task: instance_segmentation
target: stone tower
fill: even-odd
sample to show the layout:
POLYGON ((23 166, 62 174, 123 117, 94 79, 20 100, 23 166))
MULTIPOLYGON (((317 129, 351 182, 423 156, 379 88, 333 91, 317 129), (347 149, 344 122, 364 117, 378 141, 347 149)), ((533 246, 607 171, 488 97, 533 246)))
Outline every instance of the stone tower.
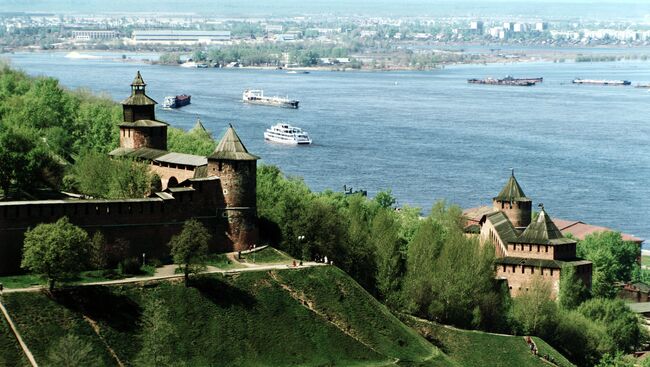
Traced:
POLYGON ((257 226, 256 199, 256 162, 260 158, 249 153, 243 144, 231 124, 212 155, 208 156, 208 176, 219 176, 225 205, 223 217, 228 219, 228 237, 232 243, 233 251, 246 250, 248 246, 256 243, 258 237, 257 226))
POLYGON ((498 195, 493 198, 493 209, 502 211, 508 218, 516 229, 521 230, 525 229, 531 222, 532 216, 532 203, 531 199, 527 198, 517 181, 514 175, 514 169, 507 183, 498 195))
POLYGON ((155 109, 156 102, 145 94, 145 90, 146 84, 143 80, 139 71, 131 85, 131 96, 126 99, 122 102, 123 108, 123 116, 124 122, 120 124, 120 147, 134 149, 143 148, 150 148, 162 150, 167 150, 167 128, 168 124, 155 119, 155 109))

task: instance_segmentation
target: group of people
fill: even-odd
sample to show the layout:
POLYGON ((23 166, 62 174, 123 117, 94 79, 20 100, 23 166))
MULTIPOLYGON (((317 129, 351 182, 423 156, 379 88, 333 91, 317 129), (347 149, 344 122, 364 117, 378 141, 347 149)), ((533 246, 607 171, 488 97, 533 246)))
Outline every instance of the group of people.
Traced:
MULTIPOLYGON (((526 341, 532 353, 536 356, 538 356, 538 350, 536 345, 530 336, 526 336, 526 341)), ((551 356, 547 354, 544 354, 544 355, 540 357, 546 360, 554 364, 556 363, 555 359, 551 356)))
POLYGON ((331 260, 328 261, 328 257, 327 256, 323 256, 321 257, 320 255, 316 254, 315 258, 314 256, 314 261, 330 265, 333 265, 333 261, 331 260))

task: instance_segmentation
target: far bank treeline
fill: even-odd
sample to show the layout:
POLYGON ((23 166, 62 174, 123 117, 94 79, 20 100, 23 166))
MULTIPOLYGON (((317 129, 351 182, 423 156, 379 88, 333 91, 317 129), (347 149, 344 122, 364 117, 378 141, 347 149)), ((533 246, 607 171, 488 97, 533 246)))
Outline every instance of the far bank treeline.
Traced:
MULTIPOLYGON (((326 257, 350 275, 370 293, 396 311, 459 327, 542 337, 580 366, 595 365, 604 356, 610 360, 618 354, 634 351, 647 338, 636 317, 622 302, 614 300, 615 292, 611 285, 615 281, 626 281, 641 275, 635 261, 639 250, 620 240, 620 235, 609 233, 589 238, 579 244, 579 253, 595 263, 594 290, 591 295, 579 283, 566 281, 561 286, 559 302, 550 300, 550 285, 541 278, 530 284, 530 293, 512 300, 505 286, 495 279, 494 250, 489 244, 481 246, 476 238, 463 234, 463 220, 460 208, 441 202, 435 204, 428 217, 422 217, 420 209, 405 207, 398 211, 394 209, 395 199, 389 191, 379 193, 373 199, 329 191, 314 193, 299 179, 285 177, 276 166, 261 166, 258 170, 258 210, 262 240, 300 259, 310 260, 326 257)), ((107 153, 118 145, 118 124, 122 121, 121 108, 107 97, 96 96, 84 91, 65 91, 53 78, 32 78, 5 65, 0 71, 0 186, 4 199, 42 198, 61 189, 99 198, 141 197, 157 189, 151 183, 156 181, 146 165, 135 161, 109 159, 107 153)), ((208 133, 170 128, 168 142, 169 150, 204 155, 214 150, 215 143, 208 133)))

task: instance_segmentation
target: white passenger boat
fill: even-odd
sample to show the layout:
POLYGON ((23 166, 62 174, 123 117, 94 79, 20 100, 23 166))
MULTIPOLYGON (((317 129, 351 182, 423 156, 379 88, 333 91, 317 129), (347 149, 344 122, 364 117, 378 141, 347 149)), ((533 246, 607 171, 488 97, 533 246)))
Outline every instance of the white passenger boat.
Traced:
POLYGON ((300 128, 283 123, 278 123, 265 131, 264 136, 265 140, 278 143, 293 145, 306 144, 311 144, 312 141, 307 132, 300 128))

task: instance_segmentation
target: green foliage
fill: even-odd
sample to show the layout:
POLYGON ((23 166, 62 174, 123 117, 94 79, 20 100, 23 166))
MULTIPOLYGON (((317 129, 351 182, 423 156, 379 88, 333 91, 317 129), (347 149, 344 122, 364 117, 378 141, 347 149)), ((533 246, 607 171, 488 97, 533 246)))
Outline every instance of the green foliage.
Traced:
POLYGON ((574 267, 566 267, 561 270, 560 284, 559 303, 561 307, 567 310, 571 310, 576 308, 583 302, 589 298, 589 291, 580 278, 576 276, 575 269, 574 267))
POLYGON ((94 362, 93 355, 93 349, 91 344, 82 340, 77 336, 73 334, 69 334, 59 339, 58 343, 52 346, 48 354, 48 365, 55 367, 81 367, 90 365, 94 362))
POLYGON ((108 265, 108 260, 106 250, 105 252, 107 246, 105 238, 101 231, 96 231, 93 236, 91 240, 90 263, 94 269, 105 269, 108 265))
POLYGON ((178 53, 164 53, 160 55, 159 59, 159 63, 164 64, 175 65, 180 64, 180 54, 178 53))
POLYGON ((234 277, 198 276, 189 288, 173 282, 153 283, 146 287, 127 285, 108 287, 85 287, 61 291, 57 300, 36 292, 6 294, 6 303, 25 340, 38 360, 43 360, 51 347, 60 337, 71 333, 92 344, 96 359, 92 366, 116 365, 108 352, 108 348, 114 351, 125 365, 153 364, 160 353, 159 365, 206 366, 211 365, 246 366, 256 365, 277 366, 295 365, 308 366, 338 365, 343 366, 371 366, 392 364, 398 359, 420 366, 451 366, 439 350, 397 319, 383 306, 340 270, 333 267, 317 267, 307 269, 266 272, 246 272, 234 277), (101 331, 101 339, 84 320, 84 316, 90 317, 101 331))
MULTIPOLYGON (((617 353, 615 354, 605 354, 596 366, 597 367, 633 367, 638 366, 637 362, 634 357, 630 356, 623 355, 622 353, 617 353)), ((646 365, 645 362, 642 366, 646 365)))
POLYGON ((627 307, 622 300, 596 299, 592 299, 582 304, 578 309, 581 314, 605 328, 607 337, 612 339, 613 345, 613 350, 628 353, 633 351, 648 337, 642 327, 638 316, 627 307))
POLYGON ((32 129, 22 128, 4 127, 0 123, 0 186, 5 196, 10 196, 10 189, 12 185, 22 190, 29 191, 34 187, 36 182, 43 182, 41 172, 48 166, 52 166, 52 161, 45 146, 41 143, 38 137, 32 129))
POLYGON ((392 212, 387 209, 382 209, 377 213, 372 222, 370 239, 375 246, 375 250, 377 267, 376 275, 378 294, 388 305, 395 306, 399 304, 398 298, 400 293, 402 284, 402 279, 406 268, 405 259, 405 254, 400 250, 404 247, 403 241, 399 236, 399 223, 392 212))
POLYGON ((85 266, 90 252, 90 241, 86 232, 82 229, 71 224, 65 216, 54 223, 48 224, 41 224, 26 232, 23 251, 22 267, 36 273, 41 274, 48 279, 51 291, 56 282, 75 275, 85 266))
POLYGON ((481 246, 476 238, 467 238, 462 231, 462 213, 458 207, 448 206, 443 202, 439 202, 433 208, 430 216, 423 221, 408 247, 407 266, 405 285, 405 298, 409 300, 408 308, 416 314, 440 322, 464 326, 486 327, 490 317, 483 317, 488 315, 493 316, 502 311, 503 295, 496 285, 493 266, 494 250, 491 246, 481 246))
POLYGON ((552 329, 553 323, 557 318, 557 307, 552 298, 551 283, 540 275, 533 277, 525 292, 514 299, 513 312, 515 319, 519 322, 522 332, 526 335, 537 335, 543 337, 552 329))
POLYGON ((582 241, 580 241, 577 247, 577 256, 588 259, 594 263, 592 286, 592 292, 595 297, 613 298, 616 294, 616 290, 612 283, 619 281, 628 281, 632 279, 633 272, 636 267, 636 262, 640 255, 640 247, 633 242, 623 241, 620 232, 599 232, 588 236, 582 241))
POLYGON ((175 152, 205 156, 210 155, 216 149, 216 143, 207 131, 193 129, 187 132, 176 128, 170 127, 168 130, 168 149, 175 152))
POLYGON ((396 202, 396 198, 392 195, 392 191, 390 189, 386 191, 381 191, 376 195, 374 199, 378 204, 380 207, 385 208, 391 208, 396 202))
POLYGON ((169 244, 173 258, 175 263, 182 265, 184 271, 185 285, 188 286, 189 276, 190 273, 196 273, 205 269, 208 252, 208 247, 211 236, 206 228, 198 221, 194 219, 186 220, 183 226, 183 230, 178 234, 172 237, 169 244))
POLYGON ((150 172, 147 164, 127 159, 113 159, 105 154, 94 151, 86 151, 80 156, 71 170, 71 175, 67 179, 69 188, 93 197, 110 199, 141 198, 151 191, 153 183, 153 176, 150 172))

